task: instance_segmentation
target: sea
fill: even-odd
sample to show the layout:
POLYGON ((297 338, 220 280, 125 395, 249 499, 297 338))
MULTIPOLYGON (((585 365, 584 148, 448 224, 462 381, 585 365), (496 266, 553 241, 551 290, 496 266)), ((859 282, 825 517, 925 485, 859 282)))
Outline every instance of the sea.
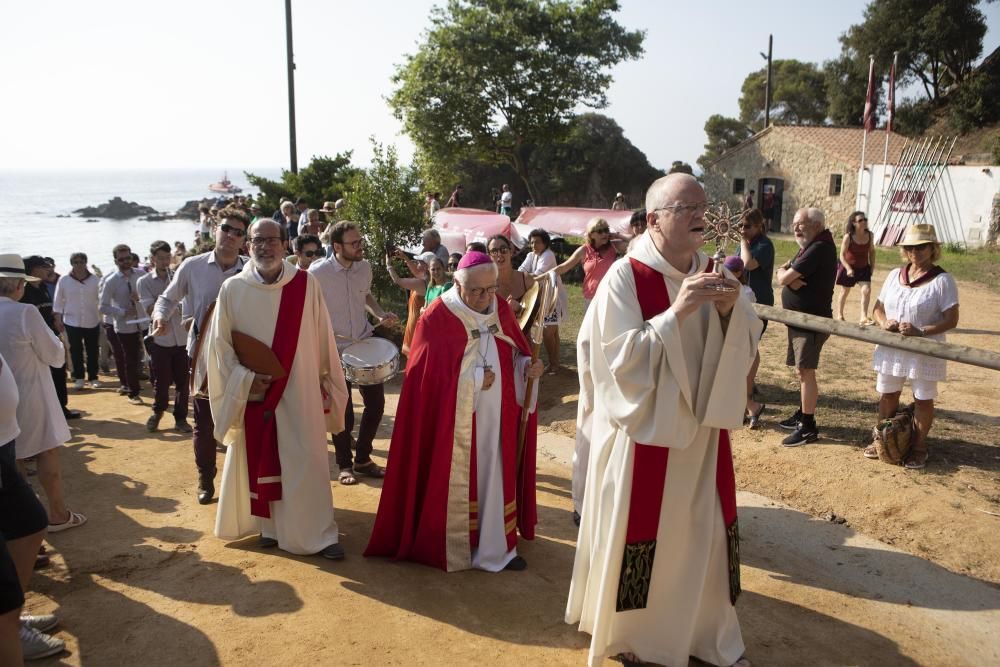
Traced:
POLYGON ((224 174, 246 194, 258 195, 257 189, 249 187, 244 171, 274 179, 280 178, 281 168, 229 168, 210 169, 20 170, 0 169, 0 253, 47 256, 54 259, 58 273, 68 273, 70 253, 82 252, 105 273, 114 269, 111 249, 117 244, 126 243, 145 260, 153 241, 183 242, 190 248, 198 228, 195 222, 188 220, 145 221, 137 218, 128 220, 88 219, 72 213, 76 209, 103 204, 117 196, 125 200, 148 206, 164 213, 173 213, 188 201, 216 195, 209 191, 208 186, 221 180, 224 174))

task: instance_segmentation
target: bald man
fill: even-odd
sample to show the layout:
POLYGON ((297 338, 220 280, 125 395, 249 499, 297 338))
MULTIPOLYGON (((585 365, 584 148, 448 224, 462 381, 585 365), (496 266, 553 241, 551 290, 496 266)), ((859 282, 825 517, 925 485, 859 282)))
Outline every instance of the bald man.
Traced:
POLYGON ((581 326, 578 342, 581 391, 578 429, 585 430, 590 451, 575 455, 587 463, 580 532, 565 620, 592 635, 589 664, 595 666, 611 655, 625 661, 684 666, 692 655, 712 665, 748 665, 734 605, 740 590, 735 485, 728 429, 741 427, 745 401, 745 378, 754 358, 762 324, 731 274, 718 275, 700 248, 704 241, 706 193, 690 174, 672 174, 653 183, 646 196, 647 230, 625 257, 614 264, 599 287, 581 326))
MULTIPOLYGON (((792 229, 800 251, 776 271, 777 283, 782 286, 782 306, 786 309, 824 317, 832 318, 832 302, 838 258, 837 248, 831 233, 825 226, 825 216, 819 208, 801 208, 794 215, 792 229)), ((821 351, 830 334, 823 333, 787 326, 788 341, 786 355, 786 365, 795 367, 800 381, 800 406, 793 415, 778 424, 782 428, 793 432, 781 442, 786 447, 800 446, 819 440, 819 432, 815 419, 815 413, 818 397, 818 385, 816 375, 821 351)))

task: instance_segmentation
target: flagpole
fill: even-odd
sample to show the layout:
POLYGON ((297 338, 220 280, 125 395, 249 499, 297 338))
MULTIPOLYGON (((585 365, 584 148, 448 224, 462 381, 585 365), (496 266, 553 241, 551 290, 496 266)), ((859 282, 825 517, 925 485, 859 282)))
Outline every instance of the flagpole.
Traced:
POLYGON ((874 90, 873 86, 874 64, 874 55, 870 55, 870 62, 868 84, 863 119, 864 130, 861 159, 861 167, 859 177, 858 187, 857 208, 861 210, 861 198, 864 196, 866 200, 866 205, 863 210, 867 213, 867 201, 869 197, 865 195, 862 186, 864 180, 866 148, 868 134, 874 125, 874 90))
POLYGON ((883 165, 887 164, 888 149, 888 145, 894 119, 895 108, 895 81, 898 53, 894 51, 893 63, 890 71, 888 99, 887 111, 888 111, 886 127, 885 143, 884 148, 883 165))

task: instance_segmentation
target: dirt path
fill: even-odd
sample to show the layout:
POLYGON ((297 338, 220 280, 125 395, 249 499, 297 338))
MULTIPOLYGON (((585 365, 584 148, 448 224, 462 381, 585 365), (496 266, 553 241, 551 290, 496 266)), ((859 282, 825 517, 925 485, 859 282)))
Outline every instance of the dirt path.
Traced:
MULTIPOLYGON (((28 611, 59 613, 69 654, 40 664, 304 664, 583 664, 589 639, 562 622, 576 535, 570 520, 568 459, 576 407, 576 376, 569 372, 546 380, 544 422, 553 422, 539 463, 539 538, 520 547, 530 566, 524 573, 445 573, 416 565, 361 558, 378 502, 378 484, 333 489, 347 560, 337 563, 256 549, 252 539, 227 544, 211 536, 215 508, 196 504, 190 439, 168 432, 149 436, 143 428, 148 409, 130 406, 110 389, 71 395, 72 406, 85 412, 62 456, 71 507, 89 514, 88 526, 52 536, 53 566, 36 574, 28 611)), ((776 428, 735 437, 740 489, 740 493, 744 594, 738 605, 749 657, 758 665, 966 665, 1000 663, 1000 596, 1000 519, 975 510, 1000 511, 1000 406, 995 396, 996 374, 951 364, 952 377, 943 394, 930 467, 917 475, 863 459, 856 447, 874 405, 873 375, 866 369, 871 349, 843 341, 829 347, 821 375, 821 425, 826 436, 819 444, 790 450, 780 447, 776 428), (843 525, 815 518, 831 511, 848 521, 843 525), (859 533, 894 543, 894 549, 859 533)), ((962 329, 952 340, 997 350, 996 318, 1000 297, 962 286, 962 329)), ((775 403, 791 404, 793 378, 778 362, 784 334, 775 327, 766 336, 761 382, 770 419, 783 414, 775 403)), ((391 432, 397 385, 391 388, 381 437, 391 432)), ((384 457, 388 442, 376 441, 376 457, 384 457)))
MULTIPOLYGON (((909 471, 862 458, 859 446, 872 442, 870 432, 876 417, 875 373, 871 370, 872 345, 835 337, 825 346, 818 374, 820 395, 817 417, 822 436, 818 443, 798 448, 781 447, 784 433, 775 424, 791 414, 798 405, 798 383, 793 371, 785 366, 785 327, 772 323, 762 339, 758 383, 766 410, 761 430, 734 433, 738 488, 780 500, 817 518, 832 513, 847 520, 857 530, 957 572, 1000 585, 1000 518, 984 512, 1000 512, 1000 372, 949 362, 949 381, 940 385, 936 419, 931 435, 931 458, 925 471, 909 471)), ((961 315, 959 328, 948 336, 948 341, 1000 352, 1000 294, 981 285, 960 282, 961 315)), ((574 436, 578 385, 575 374, 566 372, 556 377, 543 394, 544 408, 540 422, 563 434, 574 436)), ((853 289, 845 311, 850 320, 857 318, 859 295, 853 289)), ((881 269, 875 277, 873 301, 887 272, 881 269)), ((902 400, 911 401, 908 387, 902 400)))

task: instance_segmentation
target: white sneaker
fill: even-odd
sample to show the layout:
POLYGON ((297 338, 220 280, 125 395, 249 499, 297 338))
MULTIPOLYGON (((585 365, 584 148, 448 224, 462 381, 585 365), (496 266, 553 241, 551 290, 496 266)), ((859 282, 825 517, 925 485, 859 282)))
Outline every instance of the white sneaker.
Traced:
POLYGON ((85 382, 82 378, 74 381, 74 389, 79 390, 83 390, 85 387, 85 382))
POLYGON ((98 380, 94 380, 89 383, 90 388, 95 389, 101 388, 101 384, 98 380))
POLYGON ((58 654, 65 650, 65 644, 62 640, 38 631, 22 623, 20 627, 19 635, 21 641, 24 660, 34 660, 58 654))
POLYGON ((20 623, 39 632, 46 633, 58 626, 59 622, 57 617, 53 614, 31 615, 23 614, 19 617, 20 623))

